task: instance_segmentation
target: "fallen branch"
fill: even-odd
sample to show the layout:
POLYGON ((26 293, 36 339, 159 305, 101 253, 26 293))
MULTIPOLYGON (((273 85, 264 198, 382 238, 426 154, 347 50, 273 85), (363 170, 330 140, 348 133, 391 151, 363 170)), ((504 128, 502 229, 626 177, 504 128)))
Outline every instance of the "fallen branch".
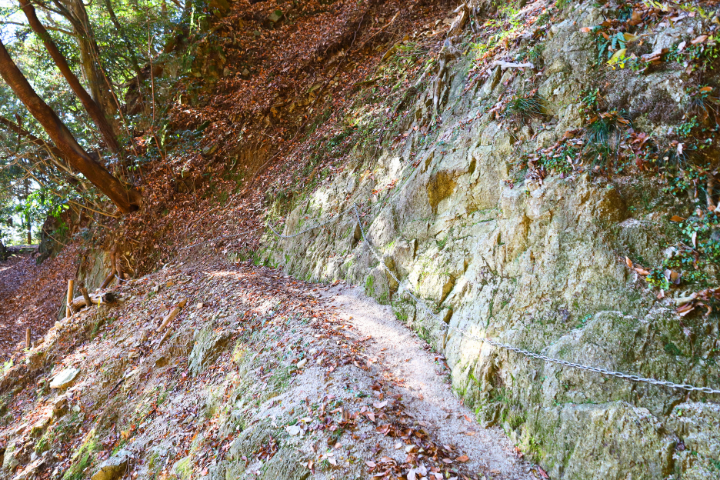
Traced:
POLYGON ((160 326, 157 328, 156 332, 160 332, 178 315, 187 302, 187 299, 182 299, 178 304, 164 319, 160 326))
POLYGON ((115 271, 114 266, 103 282, 100 287, 101 290, 107 288, 115 277, 115 271))
POLYGON ((158 347, 160 347, 171 334, 173 331, 172 329, 168 329, 158 343, 158 347))
MULTIPOLYGON (((97 305, 114 303, 116 300, 116 296, 111 292, 100 294, 95 294, 87 295, 90 301, 90 305, 95 304, 97 305)), ((89 306, 86 299, 84 295, 74 298, 71 302, 72 307, 76 310, 89 306)))
POLYGON ((88 306, 92 304, 92 300, 89 295, 87 290, 84 286, 80 286, 80 291, 85 301, 85 305, 88 306))
POLYGON ((500 66, 503 71, 510 68, 533 68, 534 70, 534 65, 531 63, 520 63, 508 62, 500 60, 495 62, 490 66, 500 66))

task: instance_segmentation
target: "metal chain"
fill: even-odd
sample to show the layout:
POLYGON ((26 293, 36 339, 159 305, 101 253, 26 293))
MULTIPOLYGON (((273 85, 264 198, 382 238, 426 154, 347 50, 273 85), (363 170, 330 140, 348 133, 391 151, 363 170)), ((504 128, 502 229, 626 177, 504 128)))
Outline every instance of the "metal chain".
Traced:
POLYGON ((326 221, 321 223, 305 229, 301 231, 291 235, 285 235, 278 233, 269 221, 268 226, 276 236, 286 239, 294 238, 312 230, 325 226, 336 221, 346 213, 351 212, 355 207, 354 203, 353 206, 339 213, 335 217, 331 218, 326 221))
MULTIPOLYGON (((524 356, 563 366, 596 373, 626 380, 687 391, 689 392, 696 391, 709 394, 720 394, 720 390, 707 387, 698 387, 687 384, 677 384, 672 382, 649 378, 571 362, 536 353, 506 344, 462 330, 452 326, 448 326, 448 330, 454 331, 461 335, 493 346, 520 354, 524 356)), ((269 224, 270 228, 275 235, 282 238, 294 238, 304 233, 329 224, 336 221, 347 212, 354 211, 357 223, 364 241, 368 248, 383 268, 397 284, 402 284, 394 272, 387 267, 383 259, 373 246, 366 236, 356 203, 350 208, 343 211, 333 218, 321 223, 305 229, 293 235, 281 235, 269 224)), ((430 316, 438 319, 437 315, 430 309, 424 301, 419 298, 407 288, 405 292, 430 316)), ((445 323, 440 320, 439 324, 445 323)))

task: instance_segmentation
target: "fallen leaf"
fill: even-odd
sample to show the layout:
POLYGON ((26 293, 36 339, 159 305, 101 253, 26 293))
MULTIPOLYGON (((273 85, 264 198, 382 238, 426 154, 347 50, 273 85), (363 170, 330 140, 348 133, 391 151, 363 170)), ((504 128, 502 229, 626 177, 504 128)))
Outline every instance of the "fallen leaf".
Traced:
POLYGON ((469 457, 466 455, 462 455, 458 457, 457 456, 456 461, 463 463, 469 461, 469 457))
POLYGON ((639 39, 639 36, 632 34, 628 33, 624 33, 623 35, 626 42, 629 43, 633 42, 639 39))
POLYGON ((376 431, 384 435, 387 435, 390 430, 390 425, 388 424, 386 425, 384 425, 376 427, 376 431))
POLYGON ((629 268, 633 268, 633 263, 626 255, 625 260, 625 262, 628 267, 629 268))
POLYGON ((706 35, 701 35, 690 42, 692 43, 690 44, 694 45, 698 44, 703 43, 708 39, 708 36, 706 35))
POLYGON ((626 49, 623 48, 614 53, 608 61, 608 65, 613 65, 618 63, 622 61, 625 57, 626 49))
POLYGON ((675 222, 682 222, 686 219, 685 218, 675 215, 673 215, 670 219, 670 221, 675 222))
POLYGON ((676 311, 679 315, 684 317, 685 316, 695 309, 695 305, 693 303, 689 303, 677 308, 676 311))
POLYGON ((641 23, 642 23, 642 13, 638 10, 634 10, 630 19, 627 23, 632 26, 636 26, 641 23))

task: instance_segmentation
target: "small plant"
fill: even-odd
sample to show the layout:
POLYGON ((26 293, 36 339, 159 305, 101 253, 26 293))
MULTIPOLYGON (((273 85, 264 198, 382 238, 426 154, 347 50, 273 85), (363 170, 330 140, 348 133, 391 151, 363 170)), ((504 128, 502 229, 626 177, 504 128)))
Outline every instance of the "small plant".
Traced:
POLYGON ((506 115, 519 121, 522 123, 526 123, 533 118, 543 116, 544 105, 544 101, 537 91, 536 89, 526 95, 517 94, 510 100, 506 106, 505 111, 506 115))
POLYGON ((585 134, 586 142, 584 153, 591 158, 596 163, 605 161, 608 167, 610 167, 609 162, 614 156, 616 165, 620 154, 620 148, 622 141, 626 139, 627 133, 625 129, 630 127, 630 122, 624 118, 624 115, 615 111, 610 111, 597 114, 590 118, 585 134))
POLYGON ((599 109, 599 103, 602 97, 600 93, 599 88, 591 88, 584 91, 580 100, 582 105, 580 108, 581 112, 584 113, 591 114, 595 112, 599 109))
POLYGON ((670 288, 670 284, 664 273, 664 268, 660 267, 660 268, 653 269, 649 275, 647 275, 646 280, 650 285, 656 288, 663 290, 667 290, 670 288))
POLYGON ((618 131, 623 127, 630 126, 630 122, 622 114, 615 111, 609 111, 593 116, 589 121, 586 131, 586 138, 589 144, 607 144, 612 134, 618 131))
POLYGON ((580 153, 575 147, 565 145, 559 152, 551 154, 540 154, 539 162, 547 171, 553 171, 557 173, 566 174, 572 172, 572 163, 580 153))
POLYGON ((693 129, 699 125, 697 121, 697 116, 693 116, 692 118, 684 122, 677 127, 676 131, 678 135, 682 138, 686 138, 691 135, 693 129))
POLYGON ((711 95, 713 88, 709 86, 705 85, 687 89, 686 92, 690 98, 688 106, 688 112, 706 117, 712 113, 716 115, 717 111, 716 105, 720 104, 720 98, 711 95))

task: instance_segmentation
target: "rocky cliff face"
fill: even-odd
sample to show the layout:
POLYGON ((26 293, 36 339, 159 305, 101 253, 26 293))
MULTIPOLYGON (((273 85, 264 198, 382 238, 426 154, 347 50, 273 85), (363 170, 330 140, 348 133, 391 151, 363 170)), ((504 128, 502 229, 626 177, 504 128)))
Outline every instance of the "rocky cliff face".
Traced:
MULTIPOLYGON (((409 90, 396 121, 400 135, 379 149, 356 148, 336 175, 319 185, 286 219, 284 234, 292 234, 338 214, 335 222, 290 239, 266 238, 264 256, 300 277, 319 280, 348 279, 393 308, 397 315, 447 356, 453 373, 453 386, 484 422, 500 425, 555 478, 720 478, 720 397, 623 380, 532 359, 478 341, 472 334, 563 360, 680 383, 720 388, 718 316, 695 311, 682 318, 675 309, 689 292, 717 283, 714 263, 698 261, 678 278, 672 267, 662 279, 649 269, 664 269, 688 242, 675 219, 690 222, 714 211, 712 188, 693 191, 689 164, 697 165, 713 156, 714 142, 702 136, 716 124, 691 109, 700 85, 714 85, 712 35, 718 22, 712 11, 671 11, 631 4, 599 6, 593 2, 577 2, 562 9, 537 2, 505 14, 513 29, 507 37, 457 36, 447 41, 440 55, 409 90), (368 239, 401 282, 397 284, 377 262, 347 209, 357 203, 368 239), (435 311, 431 316, 418 307, 408 292, 414 292, 435 311), (636 148, 646 137, 655 142, 652 152, 636 148), (691 184, 688 189, 672 190, 677 178, 691 184), (685 165, 683 149, 699 145, 685 165), (698 51, 684 58, 687 47, 698 51), (496 56, 483 61, 485 50, 496 56)), ((470 26, 474 31, 489 32, 482 16, 470 26)), ((472 8, 459 14, 472 17, 472 8)))

